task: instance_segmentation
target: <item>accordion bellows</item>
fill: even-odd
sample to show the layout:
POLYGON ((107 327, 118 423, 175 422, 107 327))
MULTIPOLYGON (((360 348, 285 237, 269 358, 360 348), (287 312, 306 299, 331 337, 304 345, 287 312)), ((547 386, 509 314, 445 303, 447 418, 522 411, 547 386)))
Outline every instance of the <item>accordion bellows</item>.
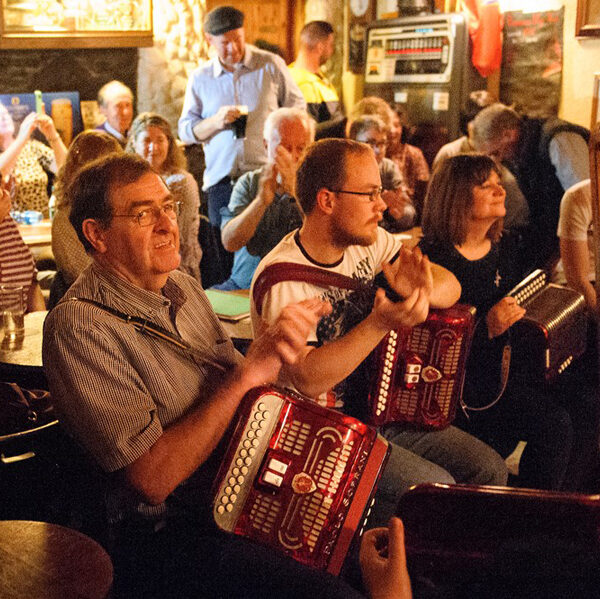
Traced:
POLYGON ((389 444, 370 427, 355 419, 323 407, 292 392, 270 387, 260 387, 250 391, 240 405, 235 429, 215 483, 213 513, 215 521, 221 529, 252 539, 284 552, 300 562, 338 575, 356 532, 361 530, 368 515, 376 486, 389 452, 389 444))
POLYGON ((516 298, 518 304, 526 309, 526 315, 511 327, 512 362, 517 376, 522 379, 551 381, 560 374, 577 358, 585 352, 587 345, 588 319, 585 300, 582 294, 570 288, 547 282, 547 274, 541 270, 536 270, 512 290, 509 295, 516 298))

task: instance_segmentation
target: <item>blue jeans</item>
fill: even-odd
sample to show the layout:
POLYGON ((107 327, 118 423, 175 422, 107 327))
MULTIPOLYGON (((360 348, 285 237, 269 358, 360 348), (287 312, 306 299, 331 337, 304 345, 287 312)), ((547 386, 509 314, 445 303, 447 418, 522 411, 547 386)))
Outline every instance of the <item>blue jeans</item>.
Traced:
POLYGON ((231 179, 229 177, 225 177, 215 184, 205 190, 205 195, 207 200, 208 212, 208 217, 211 225, 220 228, 221 220, 221 209, 228 206, 233 187, 231 179))
POLYGON ((450 484, 459 483, 481 485, 505 485, 507 481, 507 468, 501 456, 488 445, 454 426, 450 426, 442 430, 432 431, 417 430, 402 424, 389 424, 381 428, 380 432, 391 444, 391 453, 379 483, 374 507, 369 522, 369 527, 383 526, 395 512, 399 497, 413 485, 432 482, 450 484))

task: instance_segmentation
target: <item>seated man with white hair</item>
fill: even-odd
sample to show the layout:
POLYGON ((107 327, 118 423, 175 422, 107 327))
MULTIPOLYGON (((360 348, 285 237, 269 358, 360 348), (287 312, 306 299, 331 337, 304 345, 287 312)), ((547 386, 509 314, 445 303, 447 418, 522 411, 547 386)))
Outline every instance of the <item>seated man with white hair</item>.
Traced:
POLYGON ((301 213, 292 193, 297 165, 305 149, 315 138, 315 123, 305 110, 297 108, 279 108, 270 114, 264 125, 264 141, 268 156, 268 163, 264 166, 241 176, 236 182, 227 208, 221 210, 222 224, 222 242, 226 250, 236 252, 231 278, 216 287, 222 289, 248 288, 258 261, 248 259, 248 255, 263 258, 289 232, 299 227, 302 221, 301 213), (237 267, 244 263, 243 269, 237 267))

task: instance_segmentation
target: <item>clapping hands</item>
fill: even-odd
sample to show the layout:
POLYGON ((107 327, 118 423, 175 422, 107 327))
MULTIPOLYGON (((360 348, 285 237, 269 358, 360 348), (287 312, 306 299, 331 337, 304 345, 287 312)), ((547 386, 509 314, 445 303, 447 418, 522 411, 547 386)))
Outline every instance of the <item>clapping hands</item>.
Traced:
POLYGON ((388 282, 394 291, 403 298, 408 298, 415 290, 421 288, 429 298, 433 289, 433 277, 430 263, 428 258, 422 254, 421 250, 417 247, 411 250, 402 247, 395 262, 383 265, 383 272, 388 282))
POLYGON ((31 112, 22 121, 19 131, 18 136, 21 140, 25 141, 29 139, 36 128, 49 140, 54 140, 58 135, 53 121, 51 117, 45 114, 40 114, 35 112, 31 112))
POLYGON ((265 327, 260 335, 254 340, 249 349, 242 367, 245 373, 246 378, 250 380, 250 386, 254 386, 275 381, 283 364, 294 364, 307 349, 307 340, 308 336, 322 316, 329 314, 331 310, 330 304, 317 298, 313 298, 286 306, 277 319, 271 326, 265 327))

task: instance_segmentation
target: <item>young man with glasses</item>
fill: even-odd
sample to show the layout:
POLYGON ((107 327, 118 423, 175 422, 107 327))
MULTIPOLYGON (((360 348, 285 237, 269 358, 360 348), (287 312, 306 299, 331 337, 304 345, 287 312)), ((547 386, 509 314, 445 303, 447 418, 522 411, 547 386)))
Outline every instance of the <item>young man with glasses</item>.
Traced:
MULTIPOLYGON (((379 169, 372 150, 364 144, 349 140, 330 139, 317 142, 307 152, 296 173, 296 198, 305 214, 301 228, 287 235, 261 262, 255 274, 253 286, 266 268, 279 262, 317 267, 332 275, 344 275, 365 284, 355 291, 334 285, 324 288, 308 281, 280 280, 267 291, 259 306, 252 302, 252 317, 255 334, 259 334, 275 321, 287 303, 314 297, 329 301, 333 308, 310 332, 308 345, 295 363, 284 367, 280 376, 283 382, 326 406, 354 414, 363 400, 369 373, 358 367, 390 330, 415 325, 424 321, 430 307, 450 307, 460 296, 460 284, 450 272, 429 262, 417 249, 410 251, 402 247, 402 243, 378 225, 386 205, 382 198, 379 169), (390 301, 383 289, 375 289, 374 278, 383 270, 388 286, 402 299, 390 301)), ((385 522, 395 508, 399 495, 415 484, 426 482, 489 484, 506 484, 507 472, 502 458, 487 445, 454 427, 428 432, 396 424, 385 427, 381 432, 392 442, 393 450, 379 485, 372 524, 385 522)))

